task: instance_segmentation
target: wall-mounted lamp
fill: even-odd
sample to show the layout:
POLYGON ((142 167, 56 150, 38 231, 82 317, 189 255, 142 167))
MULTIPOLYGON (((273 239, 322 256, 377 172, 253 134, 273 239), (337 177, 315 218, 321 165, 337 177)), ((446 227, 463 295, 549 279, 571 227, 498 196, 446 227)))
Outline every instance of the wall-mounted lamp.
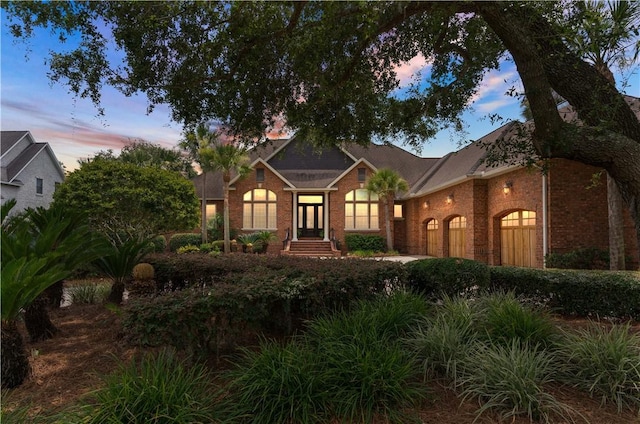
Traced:
POLYGON ((454 199, 454 195, 452 194, 451 194, 447 196, 446 201, 447 204, 452 204, 454 199))
POLYGON ((423 203, 423 208, 425 209, 429 209, 430 207, 430 200, 429 202, 428 200, 423 203))
POLYGON ((505 195, 510 193, 512 189, 513 183, 510 181, 506 181, 503 187, 503 191, 505 195))

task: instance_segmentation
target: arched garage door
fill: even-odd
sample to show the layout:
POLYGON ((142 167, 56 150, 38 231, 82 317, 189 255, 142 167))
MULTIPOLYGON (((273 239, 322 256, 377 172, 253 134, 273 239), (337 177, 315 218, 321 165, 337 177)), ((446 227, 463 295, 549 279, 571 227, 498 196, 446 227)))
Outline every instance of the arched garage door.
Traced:
POLYGON ((536 264, 535 253, 536 255, 536 229, 535 222, 537 214, 533 211, 520 210, 509 214, 502 218, 500 226, 501 242, 501 261, 502 265, 506 265, 526 267, 534 267, 536 264))
POLYGON ((465 235, 467 222, 465 216, 459 216, 449 220, 449 257, 458 257, 462 258, 465 257, 465 253, 466 239, 465 235))
POLYGON ((426 254, 429 256, 437 256, 437 238, 438 222, 436 219, 432 219, 427 223, 426 230, 426 242, 427 247, 426 254))

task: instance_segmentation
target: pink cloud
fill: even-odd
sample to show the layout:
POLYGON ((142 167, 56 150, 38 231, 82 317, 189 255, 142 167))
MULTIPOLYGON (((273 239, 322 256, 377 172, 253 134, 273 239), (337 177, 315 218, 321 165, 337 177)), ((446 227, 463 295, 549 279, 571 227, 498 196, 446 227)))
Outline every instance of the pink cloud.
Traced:
POLYGON ((421 53, 420 53, 410 60, 406 62, 401 63, 394 67, 395 72, 399 81, 401 87, 405 86, 412 82, 413 79, 416 78, 419 73, 425 70, 426 67, 430 66, 431 62, 426 59, 421 53))

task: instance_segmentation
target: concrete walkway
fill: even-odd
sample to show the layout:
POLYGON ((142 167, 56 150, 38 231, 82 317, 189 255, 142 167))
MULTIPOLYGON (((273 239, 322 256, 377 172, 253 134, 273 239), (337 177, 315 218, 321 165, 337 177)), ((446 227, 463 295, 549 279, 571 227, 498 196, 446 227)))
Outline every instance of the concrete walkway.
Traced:
POLYGON ((392 261, 404 263, 410 262, 416 260, 426 259, 430 258, 429 256, 413 255, 400 255, 396 256, 389 256, 375 257, 371 259, 374 259, 379 260, 392 261))

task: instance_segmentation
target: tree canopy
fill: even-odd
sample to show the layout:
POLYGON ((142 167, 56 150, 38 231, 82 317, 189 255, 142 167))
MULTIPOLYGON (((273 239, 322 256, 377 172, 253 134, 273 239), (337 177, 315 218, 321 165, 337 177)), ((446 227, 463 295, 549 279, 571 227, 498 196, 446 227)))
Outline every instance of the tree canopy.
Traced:
POLYGON ((528 153, 538 158, 561 157, 605 168, 617 182, 637 224, 640 236, 640 122, 616 87, 566 42, 589 18, 580 2, 496 2, 478 1, 450 2, 182 2, 93 2, 5 3, 14 36, 27 37, 35 26, 49 25, 64 37, 79 30, 83 40, 78 50, 52 54, 52 79, 66 81, 74 92, 98 102, 102 84, 111 84, 126 93, 145 92, 151 104, 169 103, 175 119, 191 126, 208 119, 219 122, 234 135, 260 141, 279 119, 303 136, 322 143, 389 141, 401 137, 419 145, 444 126, 460 126, 460 114, 469 104, 485 71, 497 68, 500 60, 509 57, 517 67, 536 127, 529 131, 528 153), (396 66, 421 55, 430 66, 425 77, 400 93, 396 66), (564 121, 551 93, 556 92, 571 104, 582 124, 564 121), (106 51, 110 41, 124 52, 122 63, 110 63, 106 51))
POLYGON ((98 157, 82 164, 80 168, 70 173, 54 194, 54 205, 61 205, 70 210, 82 211, 88 215, 93 228, 105 235, 117 245, 129 238, 144 238, 167 231, 191 229, 197 226, 199 202, 193 184, 176 172, 150 167, 142 167, 112 159, 98 157))

